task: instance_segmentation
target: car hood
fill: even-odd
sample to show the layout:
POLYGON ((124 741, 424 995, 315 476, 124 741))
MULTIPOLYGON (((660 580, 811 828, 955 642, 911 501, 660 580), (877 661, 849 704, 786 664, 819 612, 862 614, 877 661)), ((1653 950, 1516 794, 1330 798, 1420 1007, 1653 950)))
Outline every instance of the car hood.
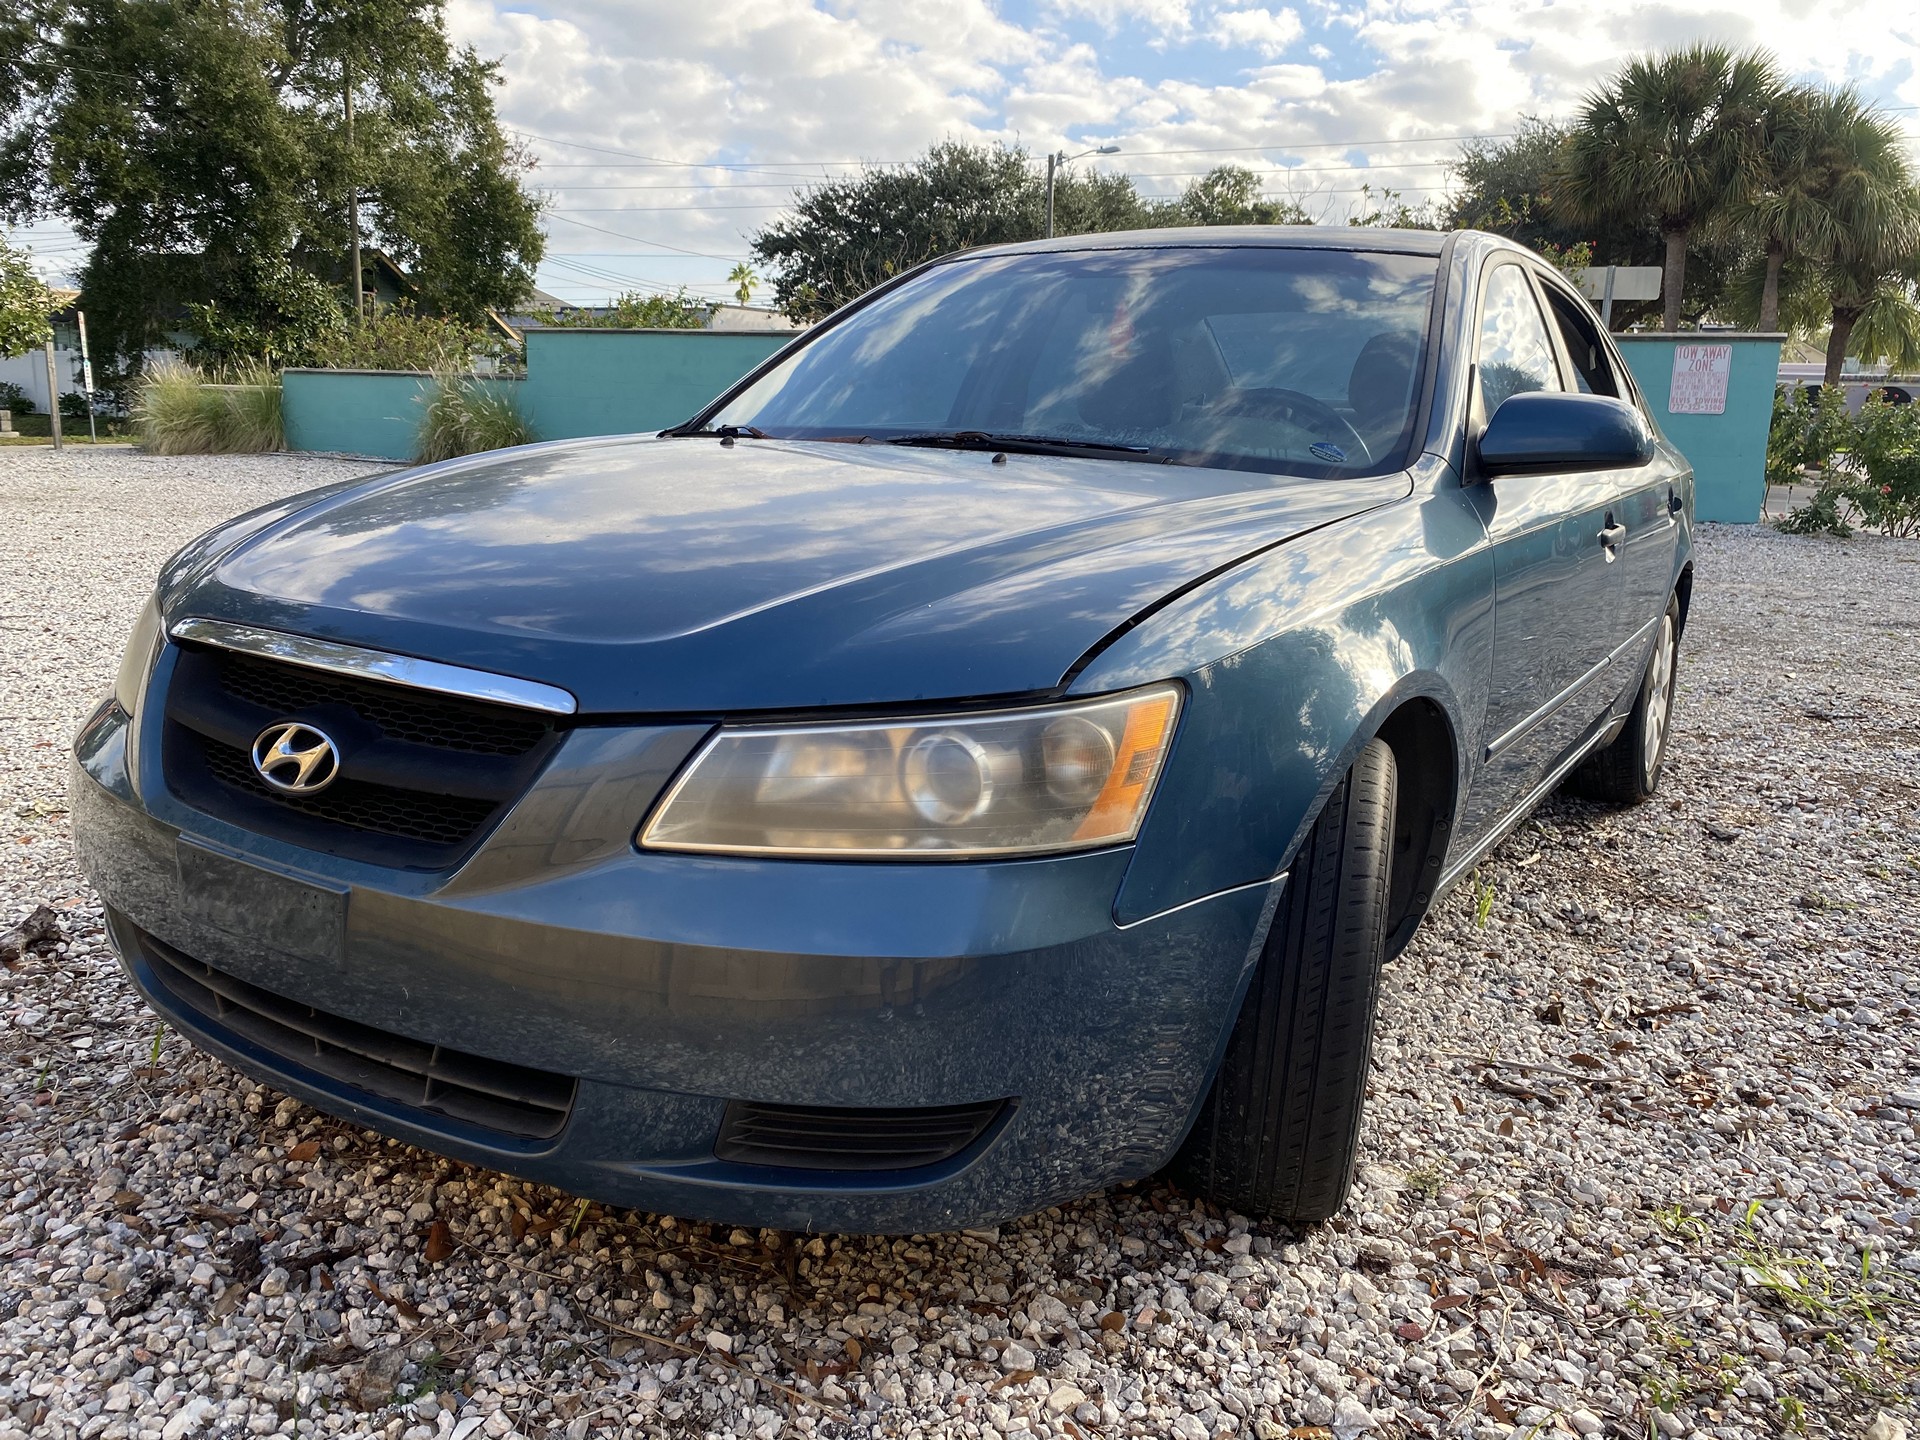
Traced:
POLYGON ((1057 687, 1085 654, 1156 602, 1248 554, 1408 492, 1405 477, 1327 482, 1079 457, 1008 456, 836 443, 637 437, 530 447, 392 475, 220 529, 176 558, 162 582, 167 623, 192 615, 258 625, 542 681, 573 691, 586 713, 689 713, 902 703, 1042 692, 1057 687))

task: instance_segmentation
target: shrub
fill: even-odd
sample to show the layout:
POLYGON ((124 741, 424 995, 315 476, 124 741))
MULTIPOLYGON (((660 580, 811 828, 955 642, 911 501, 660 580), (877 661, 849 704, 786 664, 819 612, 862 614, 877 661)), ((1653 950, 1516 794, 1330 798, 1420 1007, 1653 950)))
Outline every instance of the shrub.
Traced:
POLYGON ((425 399, 425 413, 417 441, 416 460, 425 463, 528 443, 534 438, 507 385, 474 377, 442 373, 425 399))
POLYGON ((1769 484, 1787 484, 1800 480, 1802 468, 1825 468, 1850 441, 1853 421, 1847 412, 1844 395, 1838 387, 1781 387, 1776 389, 1766 457, 1766 474, 1769 484))
POLYGON ((534 318, 542 324, 564 328, 705 329, 719 304, 693 296, 683 285, 675 295, 648 295, 636 291, 621 293, 604 315, 571 308, 556 311, 535 311, 534 318))
POLYGON ((179 360, 166 360, 153 365, 140 384, 132 414, 140 439, 150 452, 160 454, 261 453, 284 448, 280 379, 263 365, 243 365, 210 377, 179 360))
POLYGON ((35 413, 36 405, 18 384, 10 382, 0 382, 0 409, 5 409, 17 416, 35 413))
POLYGON ((403 303, 381 308, 357 326, 347 326, 314 342, 309 356, 313 364, 324 368, 446 372, 466 369, 477 355, 496 354, 511 347, 503 334, 453 319, 422 315, 403 303))
POLYGON ((1864 523, 1890 535, 1911 537, 1920 534, 1920 408, 1910 404, 1890 404, 1877 397, 1870 398, 1853 421, 1851 453, 1855 471, 1847 487, 1849 497, 1864 523))
POLYGON ((1841 485, 1828 481, 1822 484, 1808 503, 1795 509, 1776 522, 1776 528, 1784 533, 1803 535, 1825 534, 1845 538, 1854 533, 1843 512, 1845 494, 1841 485))

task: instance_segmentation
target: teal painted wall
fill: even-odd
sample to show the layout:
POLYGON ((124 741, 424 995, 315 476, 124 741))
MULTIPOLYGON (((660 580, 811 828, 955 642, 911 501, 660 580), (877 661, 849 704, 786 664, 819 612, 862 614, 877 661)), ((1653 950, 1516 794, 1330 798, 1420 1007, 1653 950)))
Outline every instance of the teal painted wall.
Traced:
POLYGON ((411 461, 423 412, 423 397, 433 379, 426 373, 289 369, 283 373, 283 416, 288 450, 344 453, 411 461))
POLYGON ((521 391, 524 414, 541 440, 659 430, 687 419, 744 374, 794 338, 794 333, 581 329, 527 330, 527 378, 521 391))
POLYGON ((1697 515, 1702 520, 1732 523, 1758 523, 1765 498, 1765 455, 1783 335, 1722 334, 1708 331, 1613 336, 1661 428, 1694 467, 1697 515), (1669 410, 1675 347, 1682 344, 1726 344, 1733 347, 1724 414, 1672 414, 1669 410))
MULTIPOLYGON (((518 406, 538 439, 549 440, 658 430, 683 421, 798 333, 567 329, 527 331, 527 376, 522 380, 493 382, 511 386, 518 406)), ((288 449, 411 460, 432 375, 416 372, 290 369, 284 372, 283 401, 288 449)))

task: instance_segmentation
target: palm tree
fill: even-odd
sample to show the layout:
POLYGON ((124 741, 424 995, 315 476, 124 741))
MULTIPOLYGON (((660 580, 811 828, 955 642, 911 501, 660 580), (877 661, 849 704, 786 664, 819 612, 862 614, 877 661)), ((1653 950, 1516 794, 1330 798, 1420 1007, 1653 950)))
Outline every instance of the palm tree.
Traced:
POLYGON ((1730 230, 1758 241, 1766 266, 1757 323, 1762 331, 1773 331, 1779 324, 1781 275, 1787 265, 1802 256, 1821 258, 1833 253, 1854 231, 1880 232, 1895 223, 1908 182, 1901 134, 1849 88, 1829 90, 1795 86, 1778 93, 1763 122, 1764 176, 1726 217, 1730 230))
POLYGON ((1688 240, 1700 228, 1713 224, 1755 188, 1763 169, 1763 119, 1780 86, 1773 60, 1760 51, 1735 52, 1723 46, 1698 44, 1630 61, 1605 87, 1588 95, 1565 151, 1556 199, 1577 223, 1597 224, 1654 218, 1664 242, 1663 321, 1668 332, 1679 328, 1688 240))
POLYGON ((1825 360, 1824 383, 1838 384, 1846 355, 1853 350, 1870 359, 1888 358, 1896 367, 1920 361, 1920 304, 1916 304, 1916 287, 1920 285, 1920 193, 1909 188, 1902 213, 1879 230, 1849 232, 1822 269, 1832 313, 1825 360))

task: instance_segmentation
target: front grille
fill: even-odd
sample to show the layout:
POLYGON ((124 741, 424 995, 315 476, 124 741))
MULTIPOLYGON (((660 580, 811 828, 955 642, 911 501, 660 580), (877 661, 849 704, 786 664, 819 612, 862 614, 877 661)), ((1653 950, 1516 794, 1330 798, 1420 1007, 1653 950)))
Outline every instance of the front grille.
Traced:
POLYGON ((459 846, 485 823, 495 807, 491 802, 435 795, 342 778, 315 797, 288 795, 268 787, 254 769, 250 753, 208 739, 204 742, 207 769, 218 781, 244 793, 337 824, 386 835, 418 840, 434 846, 459 846))
POLYGON ((446 869, 468 852, 526 789, 559 740, 551 718, 501 705, 349 677, 214 648, 187 646, 180 653, 165 699, 164 765, 169 787, 183 802, 220 819, 327 853, 407 868, 446 869), (313 795, 291 795, 264 784, 251 764, 253 742, 268 726, 289 720, 313 724, 334 738, 342 753, 338 779, 313 795))
POLYGON ((908 1108, 798 1107, 739 1101, 728 1104, 714 1152, 717 1159, 744 1164, 813 1170, 866 1171, 913 1169, 951 1159, 972 1145, 1005 1109, 1005 1100, 951 1106, 908 1108))
POLYGON ((539 745, 549 727, 539 715, 499 706, 328 673, 232 653, 223 655, 218 668, 226 691, 270 711, 290 716, 328 704, 346 704, 393 739, 471 753, 517 756, 539 745))
POLYGON ((518 1139, 550 1139, 564 1128, 573 1104, 576 1083, 568 1076, 497 1061, 403 1037, 270 993, 194 959, 143 932, 136 932, 141 954, 156 983, 175 1001, 221 1028, 318 1075, 366 1094, 518 1139))

